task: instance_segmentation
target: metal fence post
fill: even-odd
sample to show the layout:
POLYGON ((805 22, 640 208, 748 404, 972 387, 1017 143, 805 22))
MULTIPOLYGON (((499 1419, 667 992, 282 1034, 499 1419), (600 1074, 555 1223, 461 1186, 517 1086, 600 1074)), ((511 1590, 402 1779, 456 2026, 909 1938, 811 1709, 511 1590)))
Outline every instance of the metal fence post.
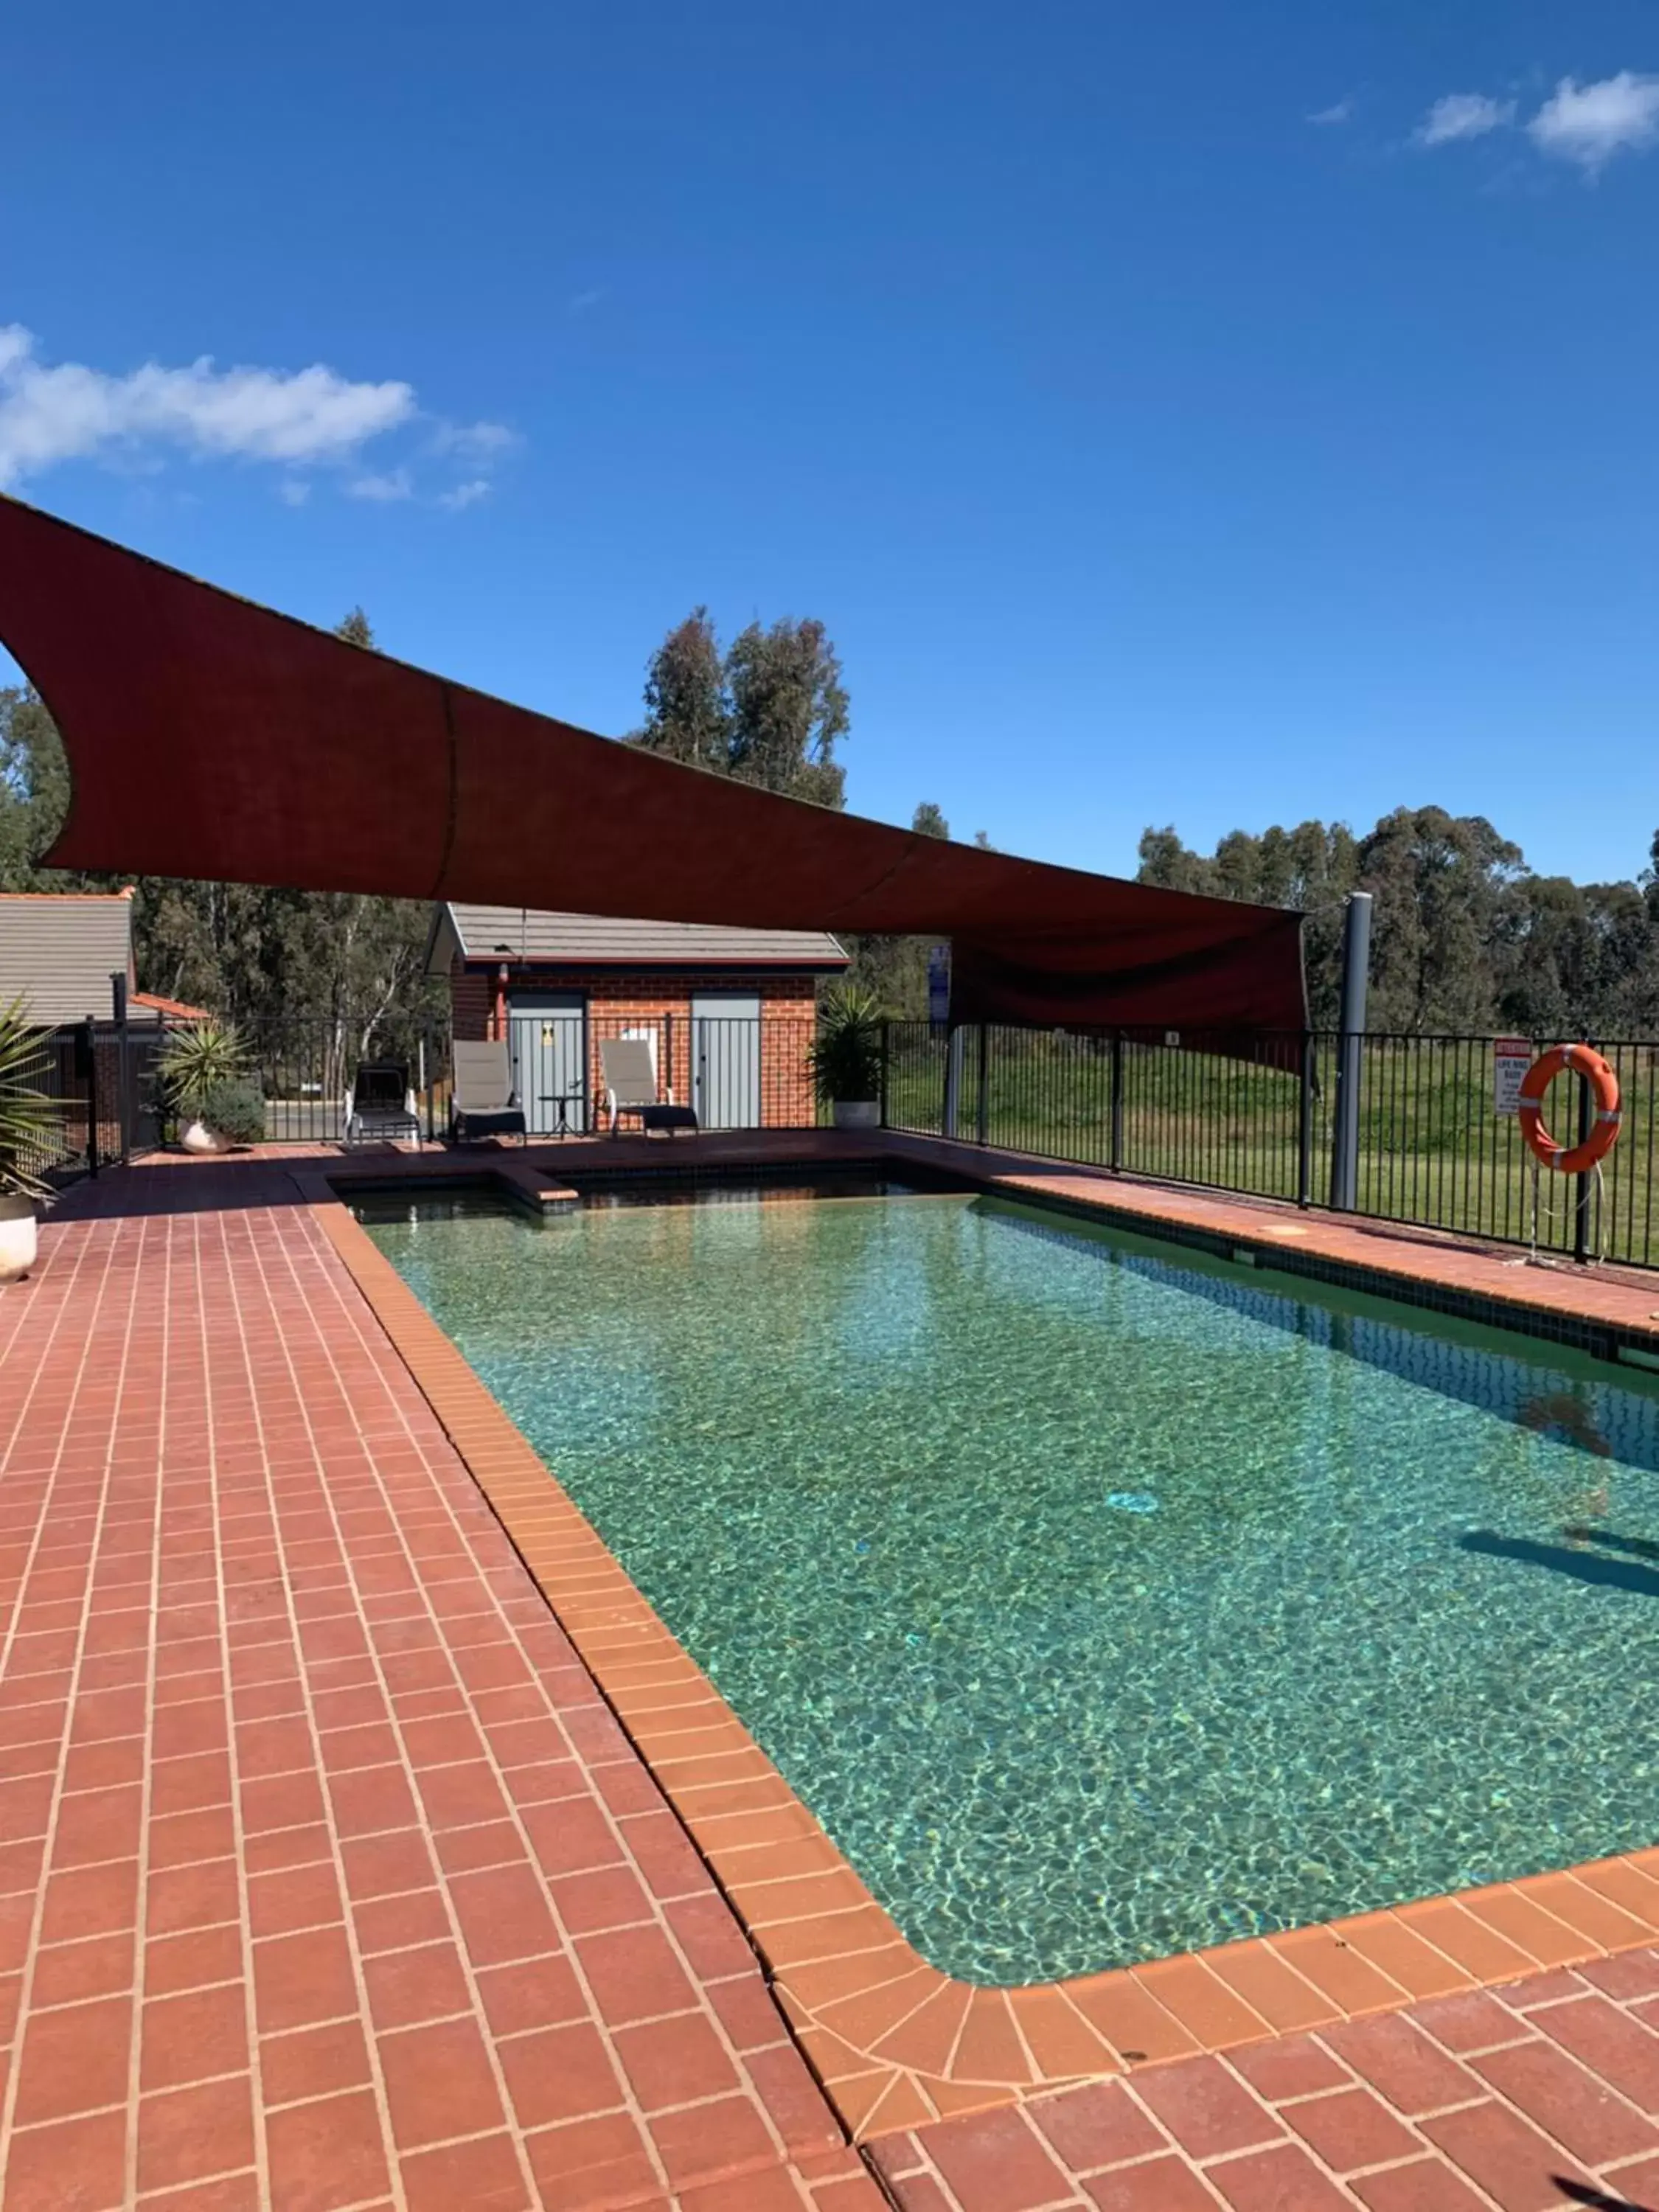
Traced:
POLYGON ((891 1023, 884 1016, 880 1022, 880 1065, 878 1084, 878 1111, 880 1127, 884 1129, 889 1126, 888 1118, 889 1107, 891 1023))
POLYGON ((87 1151, 88 1174, 93 1180, 100 1174, 100 1109, 97 1065, 97 1037, 95 1019, 89 1016, 84 1019, 83 1032, 86 1065, 87 1151))
POLYGON ((1371 894, 1356 891, 1348 896, 1345 920, 1343 975, 1340 1006, 1338 1076, 1332 1159, 1330 1203, 1334 1209, 1354 1211, 1358 1204, 1359 1109, 1372 907, 1371 894))
MULTIPOLYGON (((1595 1176, 1593 1169, 1577 1175, 1574 1237, 1574 1258, 1578 1264, 1587 1264, 1590 1257, 1590 1218, 1595 1176)), ((1595 1127, 1595 1107, 1591 1084, 1581 1073, 1576 1076, 1578 1092, 1577 1141, 1581 1146, 1588 1142, 1595 1127)))
POLYGON ((1122 1168, 1124 1109, 1124 1042, 1122 1031, 1114 1030, 1111 1041, 1109 1111, 1109 1164, 1112 1173, 1121 1172, 1122 1168))
POLYGON ((1306 1208, 1310 1205, 1312 1157, 1313 1108, 1316 1070, 1314 1038, 1312 1032, 1304 1030, 1302 1035, 1300 1102, 1298 1140, 1297 1203, 1300 1207, 1306 1208))
POLYGON ((124 971, 112 971, 111 978, 117 1077, 116 1088, 117 1125, 119 1147, 119 1164, 125 1167, 130 1162, 132 1140, 131 1090, 127 978, 124 971))
POLYGON ((981 1022, 978 1026, 976 1141, 981 1148, 988 1144, 989 1109, 988 1088, 988 1025, 981 1022))
POLYGON ((963 1049, 963 1030, 954 1023, 947 1031, 944 1097, 941 1121, 941 1134, 947 1141, 957 1139, 963 1049))

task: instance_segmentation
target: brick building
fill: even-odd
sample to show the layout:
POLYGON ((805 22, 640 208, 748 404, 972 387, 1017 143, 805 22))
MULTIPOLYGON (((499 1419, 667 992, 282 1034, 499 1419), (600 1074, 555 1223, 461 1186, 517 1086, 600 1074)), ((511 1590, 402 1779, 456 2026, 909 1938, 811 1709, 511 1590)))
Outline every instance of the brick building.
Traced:
POLYGON ((605 1037, 641 1036, 650 1043, 662 1097, 693 1104, 704 1127, 808 1126, 817 1118, 807 1060, 819 980, 845 972, 848 956, 830 935, 613 919, 455 902, 434 909, 428 972, 449 977, 454 1035, 462 1039, 503 1038, 509 1043, 516 1088, 532 1134, 599 1127, 605 1096, 599 1045, 605 1037))

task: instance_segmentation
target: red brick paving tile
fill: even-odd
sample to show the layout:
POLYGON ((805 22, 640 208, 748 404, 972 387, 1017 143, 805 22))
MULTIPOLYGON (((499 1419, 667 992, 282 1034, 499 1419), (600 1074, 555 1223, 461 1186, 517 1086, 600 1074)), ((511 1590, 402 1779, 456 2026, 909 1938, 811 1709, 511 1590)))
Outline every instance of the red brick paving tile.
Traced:
MULTIPOLYGON (((930 2174, 920 2172, 888 2184, 890 2191, 902 2212, 956 2212, 940 2184, 930 2174)), ((1214 2200, 1206 2198, 1206 2212, 1214 2212, 1214 2200)))
POLYGON ((1642 2110, 1650 2114, 1659 2112, 1659 2037, 1598 1995, 1589 1995, 1581 2000, 1550 2008, 1536 2016, 1536 2026, 1642 2110))
POLYGON ((623 2103, 624 2093, 605 2040, 589 2021, 584 2020, 514 2038, 499 2045, 501 2064, 520 2126, 527 2130, 611 2109, 623 2103))
POLYGON ((573 1965, 568 1955, 556 1954, 478 1973, 476 1978, 485 2016, 493 2032, 500 2037, 536 2027, 561 2024, 586 2015, 587 2001, 577 1980, 573 1965))
POLYGON ((1475 2069, 1514 2105, 1577 2155, 1595 2164, 1659 2148, 1659 2130, 1556 2045, 1536 2042, 1492 2053, 1473 2062, 1475 2069))
POLYGON ((1517 2040, 1534 2032, 1486 1992, 1474 1990, 1428 2002, 1413 2008, 1409 2016, 1453 2053, 1461 2056, 1517 2040))
POLYGON ((1425 2119, 1419 2124, 1423 2133, 1503 2209, 1501 2212, 1560 2212, 1561 2191, 1555 2186, 1558 2175, 1585 2185, 1589 2179, 1559 2147, 1503 2106, 1491 2102, 1425 2119))
POLYGON ((443 1892, 435 1887, 358 1905, 350 1917, 360 1953, 367 1955, 447 1938, 452 1931, 443 1892))
POLYGON ((116 1863, 54 1873, 47 1878, 41 1926, 41 1941, 51 1943, 131 1928, 137 1923, 138 1863, 136 1858, 116 1863))
POLYGON ((493 1869, 454 1878, 448 1887, 461 1928, 464 1944, 475 1966, 481 1968, 562 1948, 553 1917, 533 1869, 527 1863, 493 1869))
POLYGON ((398 2163, 408 2212, 526 2212, 534 2202, 512 2137, 502 2134, 404 2156, 398 2163))
POLYGON ((1021 2212, 1062 2200, 1067 2193, 1066 2178, 1042 2137, 1018 2107, 1006 2107, 942 2121, 927 2131, 926 2145, 932 2160, 967 2212, 1021 2212))
MULTIPOLYGON (((1602 2191, 1616 2203, 1618 2212, 1652 2212, 1659 2204, 1659 2160, 1646 2160, 1621 2166, 1602 2178, 1602 2191)), ((1592 2201, 1590 2212, 1598 2212, 1592 2201)))
POLYGON ((15 2104, 15 2124, 20 2127, 88 2112, 126 2100, 132 2007, 129 1997, 106 1998, 31 2015, 24 2026, 15 2104))
POLYGON ((125 2203, 125 2114, 118 2111, 21 2131, 13 2136, 5 2172, 4 2212, 116 2212, 125 2203))
POLYGON ((150 1875, 146 1892, 145 1925, 150 1937, 234 1921, 240 1916, 241 1892, 235 1861, 224 1859, 173 1867, 150 1875))
POLYGON ((557 2126, 527 2136, 526 2146, 545 2212, 594 2212, 598 2207, 643 2205, 662 2186, 662 2176, 635 2122, 623 2112, 557 2126))
POLYGON ((1216 2212, 1216 2199, 1184 2161, 1172 2155, 1116 2170, 1084 2181, 1083 2189, 1102 2212, 1216 2212))
POLYGON ((1339 2056, 1376 2088, 1397 2109, 1409 2117, 1484 2095, 1483 2084, 1419 2031, 1409 2016, 1395 2014, 1331 2026, 1323 2032, 1323 2039, 1339 2056))
POLYGON ((1200 2159, 1262 2145, 1281 2136, 1285 2131, 1270 2113, 1238 2084, 1215 2057, 1202 2057, 1148 2068, 1133 2076, 1133 2090, 1182 2148, 1200 2159))
POLYGON ((419 1816, 410 1784, 401 1766, 387 1765, 331 1776, 327 1785, 337 1828, 343 1838, 404 1828, 413 1825, 419 1816))
POLYGON ((434 1875, 430 1851, 421 1832, 410 1828, 402 1832, 348 1841, 341 1845, 341 1857, 348 1893, 355 1900, 375 1898, 430 1886, 434 1875))
POLYGON ((642 2112, 648 2113, 728 2092, 738 2086, 737 2071, 714 2028, 702 2014, 694 2013, 619 2030, 612 2039, 613 2046, 642 2112))
POLYGON ((341 1921, 343 1911, 338 1880, 332 1865, 324 1860, 257 1875, 248 1882, 248 1914, 251 1931, 257 1939, 341 1921))
POLYGON ((148 1830, 149 1863, 152 1881, 159 1870, 229 1856, 236 1848, 236 1833, 234 1818, 228 1808, 211 1808, 162 1820, 152 1819, 148 1830))
POLYGON ((150 1941, 145 1947, 143 1963, 143 1993, 153 1998, 232 1979, 240 1983, 243 1973, 242 1932, 239 1925, 231 1923, 150 1941))
POLYGON ((1352 2179, 1347 2185, 1372 2212, 1490 2212, 1490 2198, 1478 2195, 1467 2181, 1437 2158, 1431 2158, 1352 2179))
POLYGON ((143 2007, 139 2088, 144 2092, 181 2086, 246 2067, 248 2063, 245 1996, 239 1982, 150 2000, 143 2007))
POLYGON ((615 1831, 599 1806, 587 1798, 568 1798, 530 1808, 524 1815, 525 1826, 539 1863, 549 1875, 564 1875, 618 1863, 623 1856, 615 1831))
POLYGON ((578 1958, 592 1987, 601 2015, 609 2025, 616 2027, 687 2008, 692 2002, 691 1985, 663 1934, 654 1927, 624 1929, 584 1937, 576 1945, 578 1958))
POLYGON ((131 1931, 46 1948, 38 1954, 31 1991, 31 2006, 38 2009, 132 1989, 134 1980, 136 1936, 131 1931))
POLYGON ((755 1954, 739 1923, 725 1900, 711 1889, 705 1894, 680 1898, 665 1905, 665 1916, 695 1973, 707 1978, 755 1971, 755 1954))
POLYGON ((1255 2092, 1270 2104, 1350 2083, 1348 2071, 1308 2036, 1298 2036, 1245 2046, 1227 2053, 1229 2062, 1255 2092))
POLYGON ((1625 2002, 1659 1993, 1659 1948, 1649 1948, 1619 1954, 1606 1959, 1584 1962, 1577 1971, 1613 1998, 1625 2002))
POLYGON ((141 2192, 170 2187, 252 2164, 255 2152, 251 2076, 239 2073, 228 2078, 143 2098, 139 2108, 137 2139, 137 2183, 141 2192))
POLYGON ((446 1941, 374 1957, 365 1961, 364 1974, 371 2015, 377 2031, 385 2032, 471 2010, 471 1997, 460 1955, 453 1942, 446 1941))
POLYGON ((841 2128, 827 2108, 823 2097, 800 2054, 791 2042, 748 2054, 744 2070, 792 2154, 837 2145, 842 2139, 841 2128))
POLYGON ((736 2095, 659 2114, 648 2121, 649 2130, 672 2191, 778 2160, 776 2144, 752 2102, 745 2096, 736 2095))
POLYGON ((143 2200, 143 2212, 266 2212, 257 2172, 248 2171, 238 2174, 222 2176, 152 2196, 143 2200))
POLYGON ((476 1826, 446 1829, 434 1835, 433 1846, 441 1872, 446 1876, 512 1863, 528 1864, 529 1856, 516 1824, 507 1819, 482 1822, 476 1826))
POLYGON ((379 2047, 394 2141, 402 2150, 499 2127, 506 2116, 482 2035, 475 2021, 469 2016, 380 2036, 379 2047))
POLYGON ((652 1918, 652 1904, 645 1887, 631 1867, 617 1867, 558 1878, 550 1882, 555 1911, 565 1932, 573 1936, 647 1923, 652 1918))
POLYGON ((284 2212, 334 2212, 383 2194, 390 2185, 380 2120, 373 2097, 366 2090, 299 2105, 268 2116, 267 2130, 272 2203, 284 2212))
POLYGON ((1283 2108, 1283 2118, 1336 2173, 1343 2173, 1410 2156, 1417 2148, 1417 2140, 1368 2089, 1355 2087, 1297 2101, 1283 2108))
POLYGON ((366 2086, 372 2080, 364 2029, 356 2017, 260 2039, 261 2093, 268 2107, 366 2086))
POLYGON ((734 2048, 741 2053, 757 2051, 782 2042, 789 2033, 779 2006, 757 1972, 709 1984, 704 1992, 734 2048))
POLYGON ((252 1959, 257 2022, 263 2035, 357 2010, 357 1994, 350 1954, 343 1928, 329 1928, 273 1938, 256 1945, 252 1959))
POLYGON ((1301 2147, 1285 2144, 1229 2159, 1206 2167, 1206 2177, 1236 2212, 1347 2212, 1351 2201, 1317 2166, 1301 2147))

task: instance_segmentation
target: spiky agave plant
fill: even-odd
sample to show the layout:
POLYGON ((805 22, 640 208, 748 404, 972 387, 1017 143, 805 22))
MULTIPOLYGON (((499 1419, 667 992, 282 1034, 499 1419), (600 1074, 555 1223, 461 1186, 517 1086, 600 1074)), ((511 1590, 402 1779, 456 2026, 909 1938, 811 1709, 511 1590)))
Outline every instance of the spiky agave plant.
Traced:
POLYGON ((173 1031, 155 1066, 168 1099, 180 1119, 201 1120, 215 1095, 246 1073, 249 1054, 234 1024, 205 1019, 173 1031))
POLYGON ((856 985, 842 984, 830 987, 819 1006, 817 1034, 810 1048, 811 1068, 818 1095, 825 1103, 867 1102, 878 1097, 881 1076, 881 1006, 872 992, 856 985))
POLYGON ((36 1079, 44 1065, 40 1032, 27 1018, 24 1001, 20 998, 0 1008, 0 1196, 30 1200, 45 1194, 48 1188, 28 1163, 31 1158, 46 1160, 58 1146, 62 1119, 58 1105, 38 1088, 36 1079))

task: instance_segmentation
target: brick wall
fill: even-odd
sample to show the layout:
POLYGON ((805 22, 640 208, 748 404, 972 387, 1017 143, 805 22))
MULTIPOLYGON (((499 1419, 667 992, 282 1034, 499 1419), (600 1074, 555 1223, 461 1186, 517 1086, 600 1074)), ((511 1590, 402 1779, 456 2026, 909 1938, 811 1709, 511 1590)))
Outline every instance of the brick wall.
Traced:
MULTIPOLYGON (((692 972, 576 970, 513 964, 508 994, 578 992, 587 1000, 589 1052, 588 1097, 598 1103, 605 1094, 599 1044, 636 1028, 657 1031, 659 1079, 683 1103, 692 1098, 690 1001, 703 994, 730 993, 757 996, 761 1001, 760 1093, 763 1127, 807 1127, 817 1121, 817 1107, 806 1054, 815 1026, 816 980, 811 975, 719 970, 692 972)), ((451 971, 453 1016, 456 1037, 477 1040, 489 1036, 495 990, 495 967, 465 967, 457 960, 451 971)))

